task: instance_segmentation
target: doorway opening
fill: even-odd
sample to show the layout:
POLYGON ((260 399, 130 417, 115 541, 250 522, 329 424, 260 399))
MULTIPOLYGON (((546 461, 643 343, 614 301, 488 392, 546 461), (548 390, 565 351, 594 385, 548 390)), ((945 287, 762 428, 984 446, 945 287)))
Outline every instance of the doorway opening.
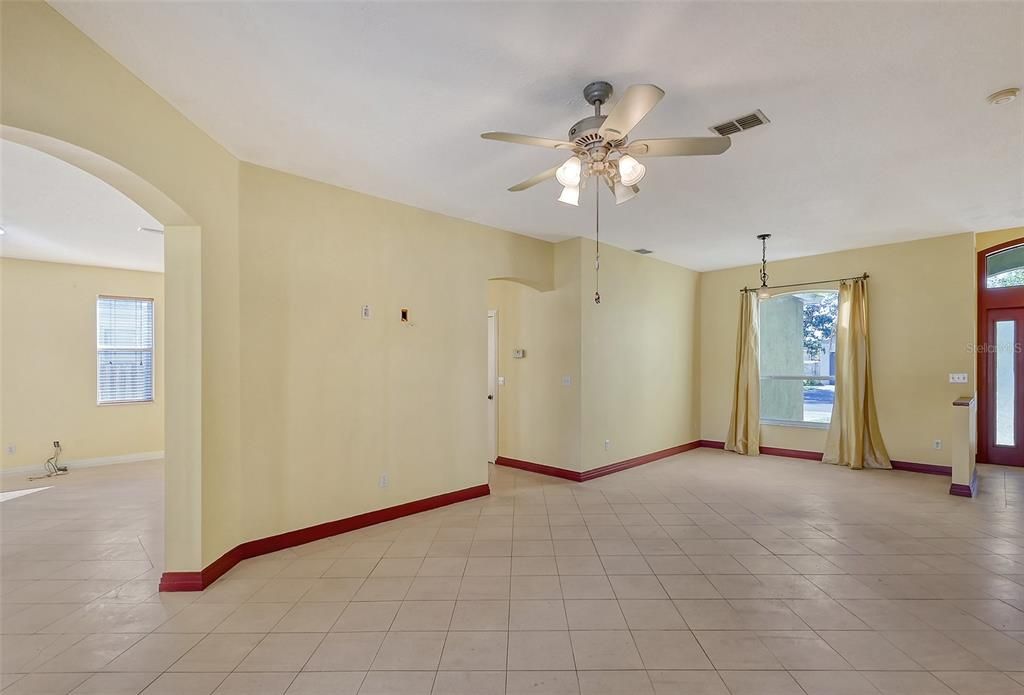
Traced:
POLYGON ((1024 344, 1024 238, 979 251, 978 259, 978 462, 1024 467, 1024 344))
POLYGON ((487 367, 487 426, 488 462, 492 464, 496 462, 498 454, 498 324, 497 311, 492 309, 487 312, 487 334, 488 338, 487 367))

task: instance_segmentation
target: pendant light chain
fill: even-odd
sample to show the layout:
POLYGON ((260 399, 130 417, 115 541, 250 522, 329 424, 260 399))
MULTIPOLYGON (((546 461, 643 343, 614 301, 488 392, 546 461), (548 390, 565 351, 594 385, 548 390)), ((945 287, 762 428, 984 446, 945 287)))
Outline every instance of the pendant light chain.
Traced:
POLYGON ((767 240, 772 235, 768 234, 757 235, 762 242, 762 266, 760 275, 761 279, 761 287, 766 289, 768 281, 768 276, 766 268, 766 244, 767 240))
POLYGON ((601 299, 599 289, 600 251, 600 213, 599 209, 600 193, 600 181, 597 181, 597 185, 595 185, 595 282, 595 289, 594 300, 595 304, 601 304, 601 299))

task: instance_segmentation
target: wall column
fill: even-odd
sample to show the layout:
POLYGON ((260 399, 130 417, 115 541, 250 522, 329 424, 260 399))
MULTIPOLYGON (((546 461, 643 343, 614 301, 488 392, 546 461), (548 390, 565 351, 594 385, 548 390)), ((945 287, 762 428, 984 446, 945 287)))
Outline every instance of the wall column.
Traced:
POLYGON ((165 390, 165 572, 197 572, 202 569, 202 296, 201 231, 198 226, 166 226, 164 237, 165 261, 165 324, 164 328, 165 390))

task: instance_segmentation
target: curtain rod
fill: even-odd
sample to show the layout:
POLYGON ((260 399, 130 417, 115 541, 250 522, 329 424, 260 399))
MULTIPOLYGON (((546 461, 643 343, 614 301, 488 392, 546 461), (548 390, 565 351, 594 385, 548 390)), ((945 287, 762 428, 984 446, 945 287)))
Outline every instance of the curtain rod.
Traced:
MULTIPOLYGON (((786 284, 770 286, 765 289, 778 289, 815 285, 861 279, 866 280, 870 277, 866 272, 859 276, 847 277, 828 280, 822 280, 810 282, 786 284)), ((748 288, 746 287, 740 290, 741 293, 748 292, 755 292, 763 288, 748 288)))

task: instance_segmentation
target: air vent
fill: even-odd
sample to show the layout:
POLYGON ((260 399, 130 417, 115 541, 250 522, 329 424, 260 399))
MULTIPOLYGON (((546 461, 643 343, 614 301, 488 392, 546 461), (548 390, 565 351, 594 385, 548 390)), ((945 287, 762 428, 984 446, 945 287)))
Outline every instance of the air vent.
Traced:
POLYGON ((642 255, 648 255, 653 253, 653 251, 649 249, 643 248, 633 249, 634 252, 639 254, 642 255))
POLYGON ((726 136, 735 134, 770 122, 761 110, 757 110, 754 112, 737 118, 733 120, 711 127, 710 129, 722 136, 726 136))

